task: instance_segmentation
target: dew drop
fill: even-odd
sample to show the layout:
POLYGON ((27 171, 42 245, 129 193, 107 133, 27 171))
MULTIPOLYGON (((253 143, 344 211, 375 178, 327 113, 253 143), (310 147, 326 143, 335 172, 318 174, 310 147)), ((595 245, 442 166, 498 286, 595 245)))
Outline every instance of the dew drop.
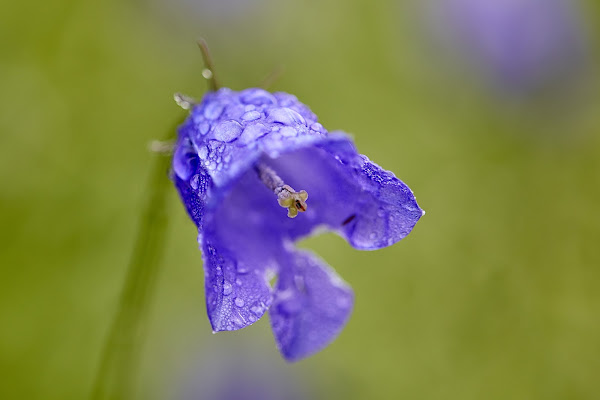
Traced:
POLYGON ((204 116, 208 119, 214 120, 218 118, 222 113, 224 108, 224 105, 218 102, 215 101, 208 103, 204 110, 204 116))
POLYGON ((231 120, 220 122, 214 129, 214 134, 213 132, 215 138, 224 142, 230 142, 235 140, 241 135, 242 131, 242 126, 237 121, 231 120))
POLYGON ((242 283, 241 279, 237 278, 236 280, 236 284, 239 286, 243 285, 242 284, 242 283))
POLYGON ((208 154, 208 150, 207 146, 203 146, 199 149, 198 154, 200 158, 200 159, 204 160, 207 158, 208 154))
POLYGON ((263 136, 269 132, 269 128, 262 124, 258 123, 251 125, 247 126, 243 131, 239 140, 244 144, 250 143, 263 136))
POLYGON ((315 131, 320 132, 318 133, 322 133, 324 132, 324 128, 323 127, 320 123, 316 122, 317 123, 313 123, 310 128, 315 131))
POLYGON ((242 93, 241 99, 244 103, 249 104, 259 105, 270 104, 276 104, 276 98, 272 94, 262 89, 251 88, 253 89, 248 89, 243 92, 242 93))
POLYGON ((294 128, 290 126, 286 126, 280 129, 280 134, 285 137, 293 137, 298 135, 298 131, 294 128))
POLYGON ((236 306, 241 307, 243 307, 245 303, 243 299, 239 297, 237 297, 234 301, 236 306))
POLYGON ((190 182, 190 186, 191 186, 193 190, 198 190, 200 177, 199 174, 195 174, 191 179, 190 182))
POLYGON ((223 295, 227 296, 231 294, 233 290, 232 286, 229 282, 225 281, 223 285, 223 295))
POLYGON ((202 135, 206 135, 210 129, 210 126, 208 122, 204 121, 202 121, 199 126, 199 130, 201 134, 202 135))
POLYGON ((374 232, 370 234, 369 237, 371 239, 375 239, 377 237, 376 232, 375 234, 374 232))
POLYGON ((253 315, 251 313, 248 317, 248 319, 251 321, 249 322, 254 322, 256 321, 256 317, 253 315))
POLYGON ((252 312, 258 316, 262 314, 263 309, 262 307, 258 305, 255 305, 251 307, 250 310, 252 312))
POLYGON ((270 111, 268 116, 270 122, 274 122, 279 123, 286 125, 301 124, 306 125, 305 119, 297 112, 291 109, 286 107, 276 108, 270 111))
POLYGON ((256 111, 249 111, 242 115, 241 119, 245 121, 253 121, 260 118, 261 114, 260 112, 256 111))

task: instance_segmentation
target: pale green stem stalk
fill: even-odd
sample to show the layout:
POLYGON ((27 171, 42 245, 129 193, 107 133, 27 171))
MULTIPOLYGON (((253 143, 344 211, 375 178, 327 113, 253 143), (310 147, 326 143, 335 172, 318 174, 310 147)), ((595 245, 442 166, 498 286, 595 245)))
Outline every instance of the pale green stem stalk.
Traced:
MULTIPOLYGON (((133 390, 138 368, 140 351, 143 344, 146 322, 164 251, 168 221, 166 208, 168 188, 171 184, 168 175, 170 164, 170 157, 160 154, 155 154, 144 198, 145 202, 141 212, 136 241, 133 249, 119 303, 102 352, 91 395, 91 400, 129 400, 133 398, 133 390)), ((173 127, 167 139, 172 140, 175 131, 173 127)))

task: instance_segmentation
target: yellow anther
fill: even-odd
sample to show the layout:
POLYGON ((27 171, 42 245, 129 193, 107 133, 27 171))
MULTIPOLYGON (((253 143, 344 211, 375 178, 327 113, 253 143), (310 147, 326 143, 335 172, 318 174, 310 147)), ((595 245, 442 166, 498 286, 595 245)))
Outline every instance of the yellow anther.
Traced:
POLYGON ((298 214, 298 212, 304 212, 307 208, 306 201, 308 198, 308 193, 304 190, 297 192, 291 187, 285 184, 283 180, 279 177, 275 171, 263 163, 257 163, 255 166, 259 179, 276 195, 280 206, 288 209, 288 217, 295 218, 298 214))
POLYGON ((308 193, 304 190, 297 192, 292 188, 288 185, 284 185, 281 189, 278 195, 278 202, 281 207, 288 209, 288 217, 295 218, 298 214, 298 212, 304 212, 307 208, 306 201, 308 197, 308 193))

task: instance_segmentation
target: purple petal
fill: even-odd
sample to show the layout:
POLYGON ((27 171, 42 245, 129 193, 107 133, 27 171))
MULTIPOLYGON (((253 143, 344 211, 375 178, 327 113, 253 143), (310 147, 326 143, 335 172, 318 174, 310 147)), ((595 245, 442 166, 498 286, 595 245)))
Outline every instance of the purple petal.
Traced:
POLYGON ((349 286, 327 265, 311 253, 303 251, 290 251, 286 258, 288 263, 279 278, 273 303, 270 309, 270 318, 277 345, 283 356, 290 361, 295 361, 318 352, 336 338, 348 320, 353 306, 353 293, 349 286))
POLYGON ((222 248, 217 248, 214 243, 208 240, 204 240, 203 253, 205 272, 205 287, 207 312, 214 332, 228 330, 237 330, 256 322, 265 312, 270 305, 272 296, 267 280, 267 271, 263 268, 254 266, 240 259, 236 259, 230 252, 222 248))
POLYGON ((189 153, 182 153, 182 155, 175 151, 173 165, 185 164, 177 159, 180 157, 183 158, 186 164, 190 166, 184 175, 178 174, 174 166, 175 173, 173 179, 188 213, 202 234, 201 230, 206 201, 213 186, 212 180, 205 170, 199 163, 198 156, 194 154, 193 158, 189 158, 189 153), (186 175, 188 178, 181 178, 186 175))
MULTIPOLYGON (((354 247, 363 250, 372 250, 388 246, 404 238, 412 229, 423 214, 417 203, 411 190, 392 173, 383 169, 358 152, 345 134, 333 133, 309 147, 283 154, 274 160, 263 156, 262 162, 271 165, 293 188, 306 190, 309 194, 308 209, 300 218, 292 220, 285 218, 278 219, 278 229, 294 240, 310 234, 319 226, 338 232, 354 247)), ((273 212, 282 214, 281 210, 274 208, 273 212)))

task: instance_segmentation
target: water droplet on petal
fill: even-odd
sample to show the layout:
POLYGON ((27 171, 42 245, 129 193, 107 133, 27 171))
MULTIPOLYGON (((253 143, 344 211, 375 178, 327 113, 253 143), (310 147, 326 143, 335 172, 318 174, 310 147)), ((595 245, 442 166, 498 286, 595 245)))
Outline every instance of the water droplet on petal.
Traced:
POLYGON ((258 123, 251 125, 247 126, 243 131, 240 138, 240 143, 247 144, 254 141, 259 138, 263 136, 269 132, 269 128, 264 125, 260 123, 258 123))
POLYGON ((297 136, 298 132, 296 129, 290 126, 286 126, 280 129, 280 134, 285 137, 292 137, 297 136))
POLYGON ((229 142, 233 141, 239 137, 242 132, 242 126, 238 122, 233 120, 230 120, 219 123, 214 129, 214 134, 213 132, 215 138, 224 142, 229 142))
POLYGON ((231 294, 233 290, 232 286, 229 282, 225 281, 223 285, 223 295, 227 296, 231 294))
POLYGON ((241 279, 237 278, 236 280, 236 284, 239 286, 243 285, 242 284, 242 283, 241 279))
POLYGON ((241 119, 245 121, 253 121, 260 118, 261 114, 260 112, 256 111, 249 111, 242 115, 241 119))
POLYGON ((263 311, 263 307, 262 307, 258 305, 253 305, 250 309, 250 311, 257 315, 257 316, 261 315, 263 311))
POLYGON ((323 127, 320 123, 316 122, 317 123, 313 123, 310 128, 315 131, 320 132, 318 133, 323 133, 325 131, 323 127))
POLYGON ((301 124, 306 125, 305 119, 297 112, 289 108, 283 107, 281 108, 276 108, 269 111, 268 117, 270 122, 275 122, 280 123, 286 125, 301 124))
POLYGON ((202 135, 206 135, 210 129, 210 126, 208 122, 204 121, 202 121, 199 126, 199 130, 201 134, 202 135))
POLYGON ((199 185, 200 175, 199 174, 195 174, 191 179, 190 182, 190 186, 191 186, 193 190, 198 190, 199 185))
POLYGON ((254 322, 256 321, 256 317, 254 315, 250 314, 249 316, 248 314, 248 320, 249 318, 250 322, 254 322))
POLYGON ((246 90, 242 92, 241 99, 244 103, 249 104, 259 105, 270 104, 276 104, 276 98, 272 94, 262 89, 252 88, 246 90))
POLYGON ((201 160, 205 160, 207 158, 208 154, 208 148, 205 146, 201 146, 198 152, 198 154, 201 160))
POLYGON ((236 306, 241 307, 243 307, 245 303, 243 299, 239 297, 237 297, 234 301, 236 306))
POLYGON ((204 116, 208 119, 214 120, 218 118, 222 113, 224 108, 224 104, 214 101, 207 104, 204 110, 204 116))

